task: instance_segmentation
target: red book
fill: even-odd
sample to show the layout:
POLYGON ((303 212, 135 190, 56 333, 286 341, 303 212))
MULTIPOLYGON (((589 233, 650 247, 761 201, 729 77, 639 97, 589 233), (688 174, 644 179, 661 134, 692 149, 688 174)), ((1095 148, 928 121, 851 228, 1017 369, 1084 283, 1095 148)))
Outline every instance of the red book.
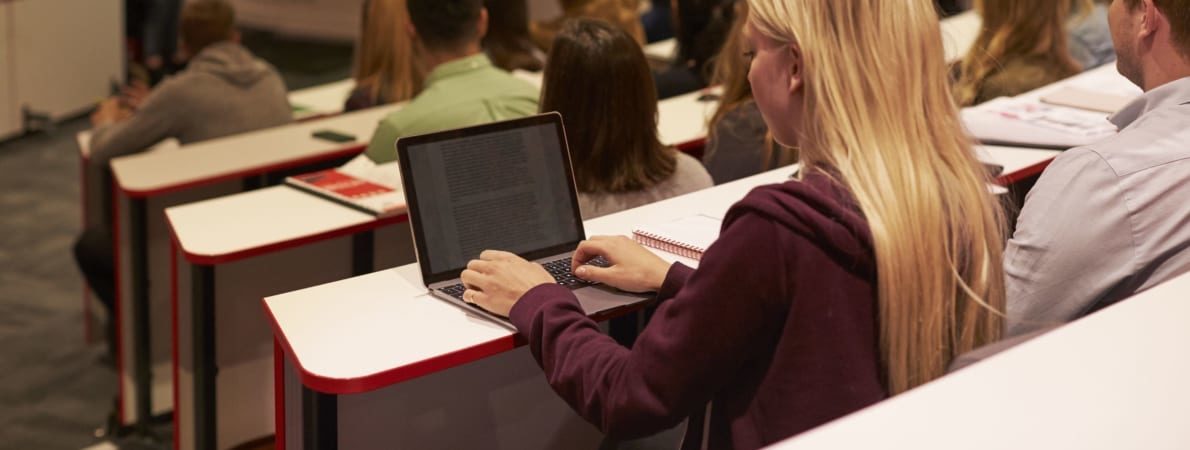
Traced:
POLYGON ((286 184, 359 210, 381 216, 386 216, 404 213, 407 208, 403 194, 400 190, 350 175, 335 168, 319 171, 286 178, 286 184))

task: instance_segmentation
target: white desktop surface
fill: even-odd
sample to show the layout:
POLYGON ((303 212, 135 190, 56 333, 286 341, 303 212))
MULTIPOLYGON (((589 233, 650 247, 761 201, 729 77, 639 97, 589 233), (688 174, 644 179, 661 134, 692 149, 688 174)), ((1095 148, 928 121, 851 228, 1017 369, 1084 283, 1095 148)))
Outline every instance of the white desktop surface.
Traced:
POLYGON ((111 165, 116 182, 122 190, 133 195, 149 195, 153 192, 224 176, 231 176, 244 171, 261 170, 265 168, 367 145, 379 121, 386 115, 399 109, 402 104, 375 107, 315 121, 297 123, 205 141, 181 147, 176 151, 141 153, 113 159, 111 165), (356 140, 352 142, 336 143, 312 137, 312 132, 328 130, 354 135, 356 140))
POLYGON ((658 133, 660 141, 665 145, 676 146, 700 141, 706 138, 708 134, 708 121, 718 106, 719 100, 698 100, 705 95, 718 95, 722 93, 722 87, 710 88, 673 97, 660 101, 658 105, 658 133))
POLYGON ((962 59, 970 50, 977 38, 982 28, 982 18, 972 10, 946 18, 941 20, 941 30, 946 60, 952 62, 962 59))
MULTIPOLYGON (((962 113, 964 125, 973 136, 985 141, 1064 148, 1074 147, 1093 143, 1099 139, 1071 134, 1016 119, 1004 117, 996 111, 989 111, 986 106, 978 105, 962 109, 962 113)), ((1138 96, 1142 94, 1141 89, 1119 74, 1114 63, 1109 63, 1104 65, 1039 88, 1012 98, 1013 102, 1019 101, 1027 103, 1039 102, 1044 96, 1067 87, 1076 87, 1086 90, 1120 96, 1138 96)), ((1105 123, 1109 114, 1104 113, 1103 118, 1105 123)))
POLYGON ((307 237, 326 230, 333 230, 371 223, 377 220, 374 215, 350 208, 297 189, 282 185, 166 208, 165 214, 180 248, 185 254, 207 257, 217 257, 307 237))
MULTIPOLYGON (((484 318, 430 297, 422 283, 419 266, 412 264, 362 276, 266 298, 266 307, 272 314, 277 335, 287 343, 299 370, 305 376, 318 378, 332 384, 337 380, 347 383, 342 393, 377 388, 366 379, 391 371, 434 363, 427 361, 484 348, 511 348, 513 332, 484 318), (401 320, 413 316, 419 320, 401 320)), ((706 214, 722 217, 729 207, 757 186, 785 181, 796 169, 791 166, 774 170, 700 191, 583 222, 587 235, 630 235, 634 226, 668 221, 695 214, 706 214)), ((1006 166, 1005 175, 1010 175, 1010 168, 1031 166, 1051 159, 1056 152, 1043 150, 996 147, 985 147, 982 159, 1006 166)), ((654 251, 665 259, 697 267, 696 261, 659 251, 654 251)))
POLYGON ((321 115, 337 114, 343 112, 346 101, 356 84, 353 79, 345 79, 339 81, 293 91, 288 96, 291 107, 295 108, 294 114, 296 119, 301 119, 321 115))
POLYGON ((1170 450, 1190 448, 1190 355, 1185 345, 1190 342, 1190 273, 907 393, 771 447, 786 450, 880 448, 945 449, 1125 449, 1170 450))
MULTIPOLYGON (((399 371, 410 377, 444 369, 470 360, 468 354, 479 351, 481 356, 514 348, 512 325, 504 326, 427 295, 417 264, 410 264, 396 268, 267 298, 263 300, 274 321, 276 333, 291 352, 298 370, 307 378, 316 378, 327 384, 341 383, 343 387, 328 387, 340 393, 360 392, 383 387, 374 380, 399 371)), ((587 235, 628 234, 635 225, 701 213, 721 215, 755 186, 782 181, 794 171, 790 166, 701 191, 585 222, 587 235)), ((670 254, 669 259, 693 263, 670 254)))
POLYGON ((647 58, 664 62, 672 62, 676 57, 677 43, 675 38, 670 38, 647 44, 643 48, 643 52, 647 58))

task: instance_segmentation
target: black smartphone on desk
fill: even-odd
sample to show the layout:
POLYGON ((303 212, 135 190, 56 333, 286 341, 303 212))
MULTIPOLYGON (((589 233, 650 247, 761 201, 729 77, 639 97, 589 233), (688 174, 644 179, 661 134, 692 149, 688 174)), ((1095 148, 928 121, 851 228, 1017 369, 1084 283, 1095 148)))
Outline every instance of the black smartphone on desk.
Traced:
POLYGON ((353 135, 331 130, 319 130, 312 133, 312 137, 319 139, 337 143, 354 142, 357 138, 353 135))

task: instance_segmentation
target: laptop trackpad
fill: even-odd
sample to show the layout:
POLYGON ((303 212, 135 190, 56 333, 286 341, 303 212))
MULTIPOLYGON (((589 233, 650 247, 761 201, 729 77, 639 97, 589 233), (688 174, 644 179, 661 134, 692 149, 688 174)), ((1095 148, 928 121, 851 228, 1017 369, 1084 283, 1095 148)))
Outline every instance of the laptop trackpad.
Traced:
POLYGON ((573 291, 585 313, 590 316, 603 312, 639 303, 651 299, 654 294, 635 294, 622 291, 602 285, 595 285, 577 289, 573 291))

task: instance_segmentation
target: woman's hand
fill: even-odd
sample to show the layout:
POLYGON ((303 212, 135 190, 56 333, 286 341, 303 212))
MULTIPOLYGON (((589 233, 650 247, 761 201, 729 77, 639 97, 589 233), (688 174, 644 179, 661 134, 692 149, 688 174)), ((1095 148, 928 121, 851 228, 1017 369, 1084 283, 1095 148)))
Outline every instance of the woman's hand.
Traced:
POLYGON ((475 260, 469 262, 466 269, 461 273, 461 280, 467 288, 463 295, 464 301, 475 304, 490 312, 506 317, 517 301, 529 290, 541 284, 552 284, 556 281, 541 265, 527 261, 515 254, 501 251, 486 250, 475 260))
POLYGON ((577 277, 585 280, 598 282, 629 292, 647 292, 659 290, 664 281, 671 264, 665 261, 629 238, 622 236, 596 236, 580 243, 573 257, 572 270, 577 277), (585 264, 596 257, 601 257, 609 263, 609 267, 600 267, 585 264))

